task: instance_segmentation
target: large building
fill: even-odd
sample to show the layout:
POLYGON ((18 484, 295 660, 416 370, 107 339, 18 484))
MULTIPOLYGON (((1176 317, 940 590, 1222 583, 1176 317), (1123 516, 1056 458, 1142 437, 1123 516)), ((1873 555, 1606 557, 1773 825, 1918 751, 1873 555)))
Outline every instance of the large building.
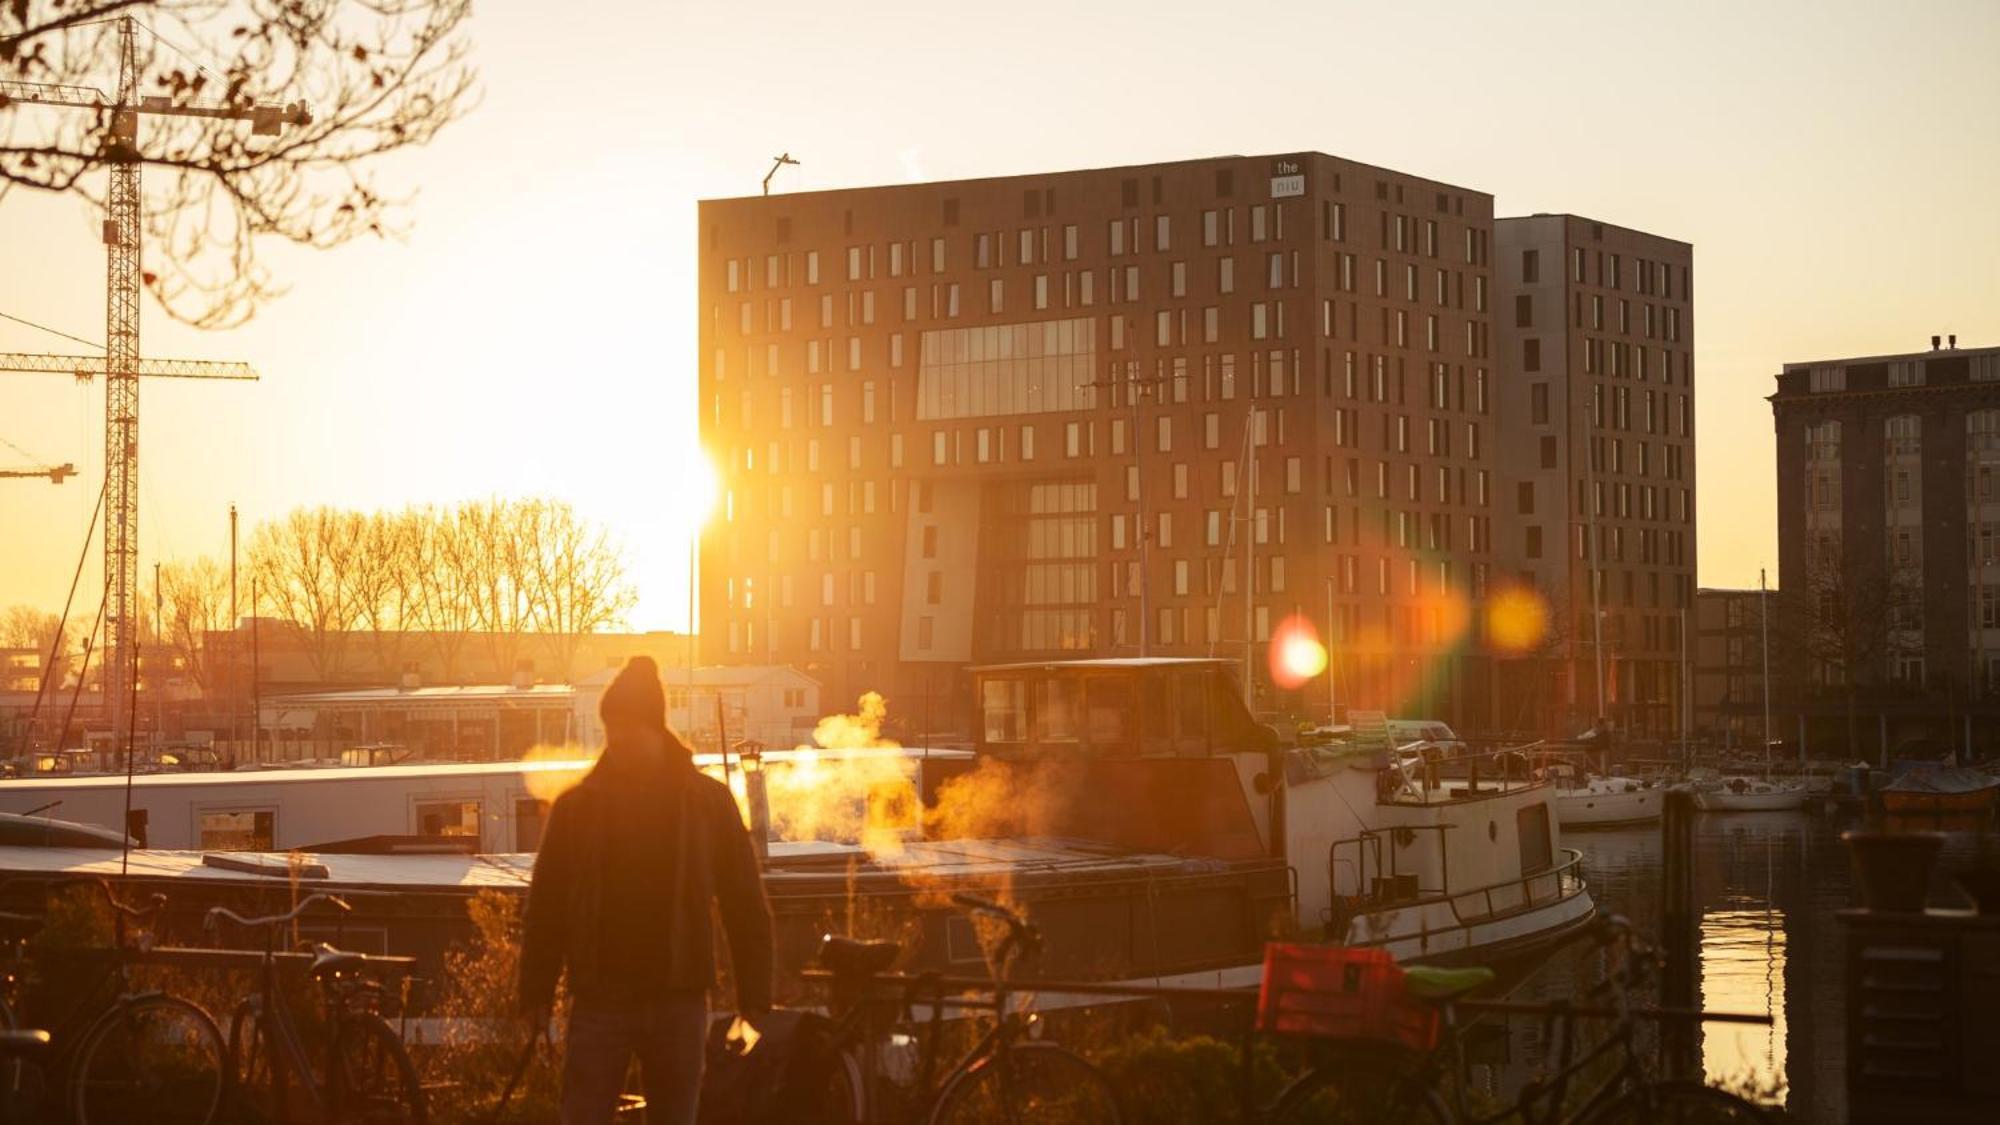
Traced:
MULTIPOLYGON (((1212 655, 1246 659, 1259 712, 1324 716, 1329 703, 1446 719, 1476 731, 1517 724, 1501 693, 1483 613, 1503 556, 1495 516, 1512 525, 1498 431, 1493 198, 1481 192, 1316 153, 1304 153, 702 202, 699 408, 704 444, 724 480, 725 506, 701 544, 701 615, 705 661, 795 664, 826 686, 831 703, 879 689, 906 721, 914 709, 965 714, 965 665, 1081 656, 1212 655), (1333 648, 1333 676, 1287 692, 1271 683, 1266 642, 1292 616, 1306 617, 1333 648)), ((1624 289, 1593 273, 1587 290, 1639 299, 1636 249, 1624 289)))
MULTIPOLYGON (((1695 595, 1691 642, 1693 687, 1693 730, 1702 740, 1733 748, 1756 748, 1763 740, 1767 701, 1765 690, 1765 612, 1779 597, 1777 590, 1698 588, 1695 595)), ((1771 738, 1782 739, 1787 731, 1772 718, 1771 738)))
POLYGON ((1581 731, 1601 717, 1622 732, 1660 736, 1678 733, 1684 712, 1682 628, 1693 603, 1696 564, 1692 246, 1573 214, 1499 219, 1495 228, 1496 331, 1500 366, 1498 456, 1509 491, 1498 500, 1502 529, 1496 545, 1514 575, 1548 596, 1551 626, 1541 662, 1518 664, 1509 696, 1533 728, 1581 731))
POLYGON ((1777 438, 1780 587, 1786 595, 1773 610, 1773 648, 1788 675, 1774 674, 1789 729, 1809 748, 1873 756, 1911 747, 1991 749, 2000 729, 2000 522, 2000 348, 1962 348, 1933 336, 1930 351, 1785 364, 1771 399, 1777 438))

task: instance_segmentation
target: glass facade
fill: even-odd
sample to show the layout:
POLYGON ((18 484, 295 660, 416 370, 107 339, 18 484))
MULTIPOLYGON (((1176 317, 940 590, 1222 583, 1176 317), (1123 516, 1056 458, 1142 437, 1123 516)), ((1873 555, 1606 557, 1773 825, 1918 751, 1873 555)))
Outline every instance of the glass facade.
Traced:
POLYGON ((1088 650, 1094 644, 1093 610, 1098 601, 1096 484, 1087 481, 1014 483, 999 487, 1001 529, 992 541, 1001 546, 987 569, 991 607, 988 634, 1003 651, 1044 652, 1088 650))
POLYGON ((1094 355, 1094 321, 1088 317, 1032 323, 934 330, 922 332, 917 411, 919 420, 942 420, 1069 411, 1090 407, 1094 355))

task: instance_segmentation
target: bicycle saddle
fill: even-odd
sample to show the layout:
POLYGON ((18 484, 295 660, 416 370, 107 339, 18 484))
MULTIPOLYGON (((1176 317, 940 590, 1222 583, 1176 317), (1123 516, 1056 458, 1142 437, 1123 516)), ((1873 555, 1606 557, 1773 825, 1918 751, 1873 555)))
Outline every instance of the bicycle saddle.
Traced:
POLYGON ((1410 966, 1405 971, 1406 992, 1413 997, 1428 1000, 1448 1000, 1467 994, 1492 982, 1496 976, 1491 969, 1480 967, 1454 969, 1425 966, 1410 966))
POLYGON ((51 1037, 47 1031, 28 1029, 0 1029, 0 1058, 24 1058, 37 1054, 48 1047, 51 1037))
POLYGON ((900 952, 900 945, 892 941, 866 941, 835 935, 825 935, 822 940, 818 956, 819 965, 840 976, 869 976, 885 971, 893 964, 900 952))
POLYGON ((327 975, 336 975, 351 969, 356 969, 367 962, 366 954, 339 950, 325 943, 317 943, 314 948, 315 955, 310 970, 311 975, 315 980, 327 975))

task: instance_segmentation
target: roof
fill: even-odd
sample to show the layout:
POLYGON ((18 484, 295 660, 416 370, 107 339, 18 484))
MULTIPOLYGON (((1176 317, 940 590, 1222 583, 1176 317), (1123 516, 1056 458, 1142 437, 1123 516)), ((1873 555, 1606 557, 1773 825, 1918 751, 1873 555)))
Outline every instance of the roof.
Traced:
MULTIPOLYGON (((1068 872, 1166 871, 1212 866, 1212 861, 1160 854, 1113 851, 1095 843, 1048 838, 909 840, 899 852, 871 856, 859 846, 817 842, 772 842, 766 879, 775 885, 845 877, 846 859, 861 857, 884 869, 933 877, 1068 872)), ((361 855, 313 853, 308 858, 326 871, 325 883, 336 886, 478 890, 485 888, 526 890, 536 860, 533 853, 361 855)), ((132 849, 126 877, 247 885, 283 885, 292 868, 289 853, 215 852, 228 866, 208 864, 200 851, 132 849)), ((121 852, 116 848, 0 846, 0 873, 17 876, 121 876, 121 852)))
POLYGON ((1232 659, 1191 657, 1120 657, 1090 659, 1041 661, 979 666, 969 669, 974 672, 1056 669, 1060 668, 1099 669, 1161 668, 1176 667, 1211 666, 1235 667, 1241 662, 1232 659))
POLYGON ((892 182, 802 191, 781 191, 776 194, 712 197, 699 200, 699 204, 754 204, 784 206, 784 201, 875 191, 935 189, 1026 180, 1041 180, 1061 176, 1099 176, 1122 172, 1145 172, 1180 167, 1209 165, 1226 161, 1324 158, 1363 169, 1483 197, 1491 198, 1492 193, 1408 171, 1369 163, 1345 156, 1313 150, 1290 150, 1265 153, 1227 153, 1177 160, 1080 168, 1048 169, 990 176, 911 182, 892 182))
POLYGON ((327 707, 366 707, 390 704, 402 706, 459 705, 490 703, 534 703, 568 707, 573 703, 576 688, 567 684, 538 684, 522 687, 506 684, 446 685, 410 688, 391 686, 350 690, 304 693, 269 697, 263 703, 279 708, 304 706, 327 707))
POLYGON ((1967 345, 1954 347, 1939 347, 1909 352, 1862 356, 1828 358, 1800 361, 1790 361, 1783 364, 1782 373, 1808 370, 1816 367, 1851 366, 1894 361, 1947 358, 1963 355, 1981 355, 2000 351, 2000 345, 1976 346, 1967 345))
MULTIPOLYGON (((202 771, 143 774, 132 777, 134 788, 169 788, 189 786, 252 785, 277 783, 358 781, 424 777, 455 778, 504 775, 534 772, 565 772, 589 768, 593 759, 583 758, 526 762, 430 763, 372 766, 336 766, 262 770, 202 771)), ((22 790, 65 791, 123 787, 127 781, 123 774, 87 775, 61 775, 0 780, 0 794, 22 790)))
MULTIPOLYGON (((596 760, 590 757, 525 761, 462 763, 422 763, 375 766, 332 766, 289 769, 175 772, 134 775, 131 784, 140 789, 162 788, 411 779, 446 779, 550 772, 571 773, 589 769, 596 760)), ((839 750, 804 748, 766 749, 763 758, 778 764, 804 752, 821 759, 883 757, 969 759, 974 755, 968 750, 885 747, 839 750)), ((71 792, 81 790, 122 788, 127 782, 123 774, 59 775, 0 780, 0 795, 18 791, 71 792)), ((698 766, 720 768, 722 758, 710 752, 694 756, 698 766)))
MULTIPOLYGON (((696 687, 728 687, 749 686, 780 678, 819 687, 818 681, 789 665, 715 665, 695 668, 693 676, 696 687)), ((608 683, 621 669, 607 668, 576 680, 576 687, 601 687, 608 683)), ((663 669, 662 682, 669 688, 686 686, 688 672, 684 667, 679 669, 663 669)))

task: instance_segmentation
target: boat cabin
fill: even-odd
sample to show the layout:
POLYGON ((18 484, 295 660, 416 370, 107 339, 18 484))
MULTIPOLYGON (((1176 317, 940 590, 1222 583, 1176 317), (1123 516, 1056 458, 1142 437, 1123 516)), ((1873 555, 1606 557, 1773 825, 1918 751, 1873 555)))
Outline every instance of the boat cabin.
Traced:
POLYGON ((1276 749, 1277 734, 1251 718, 1232 674, 1234 661, 1192 658, 1136 658, 1000 665, 973 669, 980 715, 976 752, 994 757, 1026 757, 1055 754, 1092 758, 1193 757, 1276 749))

